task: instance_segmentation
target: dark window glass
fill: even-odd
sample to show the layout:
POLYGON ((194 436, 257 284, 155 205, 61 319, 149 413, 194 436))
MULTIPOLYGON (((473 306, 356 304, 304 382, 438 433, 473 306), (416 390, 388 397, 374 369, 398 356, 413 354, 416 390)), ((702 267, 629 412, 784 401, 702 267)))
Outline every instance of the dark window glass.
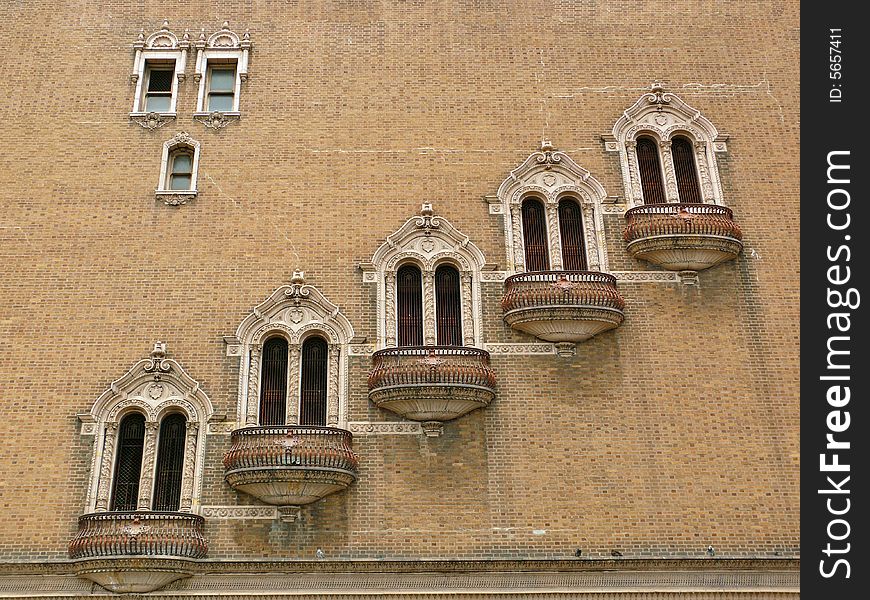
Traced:
POLYGON ((420 269, 412 265, 405 265, 399 269, 396 276, 397 286, 398 346, 419 346, 423 344, 422 290, 422 279, 420 269))
POLYGON ((114 485, 110 507, 110 511, 131 511, 136 510, 137 506, 145 430, 145 417, 138 413, 132 413, 122 419, 119 428, 117 442, 117 451, 114 475, 114 485))
POLYGON ((644 204, 656 204, 667 203, 663 185, 658 145, 652 138, 642 137, 637 140, 636 150, 644 200, 644 204))
POLYGON ((677 137, 672 140, 671 147, 679 196, 682 203, 702 203, 692 144, 687 138, 677 137))
POLYGON ((460 290, 460 277, 458 271, 453 266, 443 265, 437 268, 435 274, 435 296, 437 335, 437 345, 454 345, 459 346, 463 345, 462 334, 460 290))
POLYGON ((562 199, 559 203, 558 211, 563 261, 563 269, 568 270, 587 270, 584 241, 582 216, 581 210, 577 202, 571 199, 562 199))
POLYGON ((174 74, 174 68, 155 68, 151 67, 146 70, 147 86, 145 90, 143 108, 144 112, 169 112, 171 107, 172 85, 174 74))
POLYGON ((259 422, 261 426, 280 426, 285 424, 286 410, 287 377, 288 361, 288 344, 284 338, 274 337, 266 341, 263 347, 262 363, 259 422))
POLYGON ((175 413, 165 417, 160 423, 158 449, 155 473, 155 484, 152 505, 152 510, 159 511, 175 511, 179 509, 181 492, 186 436, 186 418, 181 414, 175 413))
POLYGON ((304 342, 302 348, 302 367, 300 405, 300 425, 326 426, 327 410, 327 386, 328 348, 327 343, 320 337, 310 337, 304 342))
POLYGON ((549 253, 545 211, 543 205, 537 199, 525 199, 522 205, 522 220, 525 249, 526 271, 549 271, 549 253))

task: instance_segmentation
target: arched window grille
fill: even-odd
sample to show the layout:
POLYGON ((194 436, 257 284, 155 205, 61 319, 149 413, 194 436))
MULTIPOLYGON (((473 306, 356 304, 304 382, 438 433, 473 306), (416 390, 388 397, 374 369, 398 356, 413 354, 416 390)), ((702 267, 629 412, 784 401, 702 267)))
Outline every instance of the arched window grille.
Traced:
POLYGON ((136 511, 142 463, 144 438, 145 434, 145 417, 139 413, 131 413, 122 419, 119 427, 113 489, 109 511, 136 511))
POLYGON ((274 337, 267 340, 263 347, 260 403, 259 424, 263 426, 279 426, 285 424, 286 412, 287 379, 288 361, 288 344, 286 340, 280 337, 274 337))
POLYGON ((525 266, 527 271, 549 271, 549 255, 547 231, 545 209, 539 200, 528 198, 522 202, 522 215, 523 235, 525 246, 525 266))
POLYGON ((460 291, 460 278, 458 270, 449 265, 440 265, 435 272, 435 300, 437 341, 437 345, 452 345, 459 346, 463 345, 462 334, 460 291))
POLYGON ((302 345, 301 364, 300 425, 325 426, 327 417, 327 389, 328 347, 326 341, 319 337, 310 337, 302 345))
POLYGON ((151 510, 160 511, 178 511, 180 504, 185 448, 186 432, 186 418, 182 414, 174 413, 163 418, 159 430, 159 438, 155 472, 155 484, 151 510))
POLYGON ((637 140, 636 151, 644 200, 644 204, 658 204, 667 202, 662 177, 658 145, 654 140, 648 137, 642 137, 637 140))
POLYGON ((567 197, 559 201, 558 211, 563 263, 563 269, 568 270, 587 270, 583 230, 583 221, 580 207, 576 201, 567 197))
POLYGON ((703 203, 701 196, 692 143, 684 137, 674 137, 671 147, 680 201, 684 203, 703 203))
POLYGON ((397 294, 398 346, 419 346, 423 344, 422 276, 420 269, 412 265, 404 265, 396 273, 397 294))

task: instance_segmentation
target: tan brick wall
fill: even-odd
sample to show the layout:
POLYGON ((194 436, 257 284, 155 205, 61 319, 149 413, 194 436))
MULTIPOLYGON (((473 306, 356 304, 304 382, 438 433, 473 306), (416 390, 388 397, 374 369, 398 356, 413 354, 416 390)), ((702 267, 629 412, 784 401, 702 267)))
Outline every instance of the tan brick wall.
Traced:
MULTIPOLYGON (((568 557, 581 547, 585 555, 698 556, 712 543, 721 555, 770 556, 798 551, 798 8, 795 2, 740 3, 594 2, 354 2, 220 3, 195 0, 94 3, 17 2, 0 5, 5 30, 0 105, 6 143, 0 158, 0 181, 7 196, 0 222, 0 423, 0 560, 62 558, 85 502, 92 438, 79 436, 76 418, 159 339, 205 389, 218 411, 235 416, 238 371, 221 338, 298 268, 348 317, 358 335, 376 338, 375 293, 356 268, 426 200, 470 238, 498 268, 506 268, 501 217, 489 215, 483 196, 494 193, 507 174, 548 138, 601 181, 609 195, 623 195, 618 159, 598 139, 656 78, 731 136, 719 166, 726 200, 744 231, 747 250, 737 260, 702 273, 699 288, 667 284, 621 284, 627 304, 625 325, 578 346, 575 358, 493 356, 500 392, 491 406, 446 425, 444 437, 357 436, 361 473, 356 486, 310 507, 296 525, 265 521, 209 521, 210 557, 311 557, 318 546, 331 558, 568 557), (181 85, 177 121, 150 132, 130 122, 132 43, 141 27, 154 32, 165 17, 174 31, 216 31, 225 18, 238 32, 250 28, 254 48, 241 99, 242 120, 217 133, 192 120, 197 88, 191 76, 181 85), (169 208, 154 199, 163 142, 182 129, 202 143, 199 196, 185 207, 169 208)), ((254 504, 224 484, 221 459, 229 438, 209 436, 203 504, 254 504)), ((484 341, 534 341, 501 322, 500 284, 484 284, 484 341)), ((367 358, 350 360, 350 420, 391 420, 366 401, 367 358)), ((654 269, 626 255, 620 216, 605 217, 611 270, 654 269)))

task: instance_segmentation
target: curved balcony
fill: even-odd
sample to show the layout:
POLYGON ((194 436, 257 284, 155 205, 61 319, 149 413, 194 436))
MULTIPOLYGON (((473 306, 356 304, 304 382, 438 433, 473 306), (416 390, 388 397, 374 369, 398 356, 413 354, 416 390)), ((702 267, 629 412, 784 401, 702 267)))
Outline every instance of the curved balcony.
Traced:
POLYGON ((511 327, 550 342, 582 342, 601 332, 618 327, 624 320, 624 300, 617 290, 615 277, 608 274, 589 271, 542 271, 518 274, 507 278, 502 303, 504 319, 511 327))
POLYGON ((441 423, 461 416, 473 410, 489 405, 495 395, 496 376, 490 366, 489 352, 474 348, 454 346, 417 346, 384 349, 373 353, 373 369, 368 377, 369 398, 375 405, 412 420, 423 422, 424 433, 431 436, 440 435, 441 423))
POLYGON ((203 532, 204 519, 200 516, 186 513, 136 511, 132 512, 103 512, 80 515, 78 532, 69 545, 69 557, 78 561, 75 572, 78 576, 95 582, 111 591, 119 593, 144 593, 158 589, 174 581, 192 575, 191 561, 206 557, 208 547, 203 532))
POLYGON ((355 481, 358 471, 358 458, 352 449, 352 434, 346 430, 329 427, 305 426, 243 427, 232 432, 230 449, 224 457, 225 479, 233 489, 249 494, 268 504, 284 507, 297 507, 315 502, 330 494, 346 489, 355 481))
POLYGON ((742 249, 742 232, 733 219, 733 212, 727 207, 711 204, 651 204, 636 207, 627 211, 624 235, 628 251, 632 256, 673 271, 699 271, 736 257, 742 249))

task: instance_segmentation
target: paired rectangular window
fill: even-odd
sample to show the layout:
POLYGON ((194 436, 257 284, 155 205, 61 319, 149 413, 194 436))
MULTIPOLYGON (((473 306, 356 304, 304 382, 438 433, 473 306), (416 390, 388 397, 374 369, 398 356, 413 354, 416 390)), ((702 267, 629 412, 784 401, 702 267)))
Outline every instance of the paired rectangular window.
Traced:
POLYGON ((172 112, 172 105, 174 70, 174 65, 168 64, 156 64, 148 63, 145 73, 144 92, 141 108, 142 112, 154 112, 165 113, 172 112))
POLYGON ((221 64, 210 66, 208 73, 208 94, 206 108, 207 112, 219 111, 222 112, 231 112, 235 110, 235 96, 236 74, 235 65, 226 65, 221 64))

